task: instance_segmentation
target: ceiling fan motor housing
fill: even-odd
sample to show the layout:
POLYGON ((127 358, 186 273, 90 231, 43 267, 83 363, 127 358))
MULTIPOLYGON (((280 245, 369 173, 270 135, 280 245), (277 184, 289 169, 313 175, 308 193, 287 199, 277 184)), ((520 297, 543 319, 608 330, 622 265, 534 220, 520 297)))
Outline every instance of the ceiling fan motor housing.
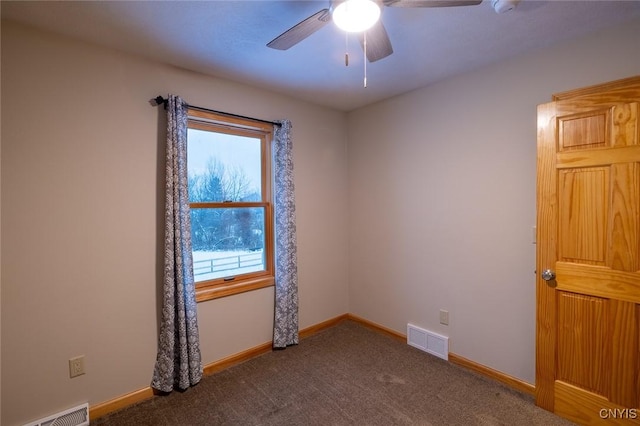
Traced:
POLYGON ((497 14, 498 13, 505 13, 515 9, 520 0, 491 0, 492 7, 493 7, 497 14))

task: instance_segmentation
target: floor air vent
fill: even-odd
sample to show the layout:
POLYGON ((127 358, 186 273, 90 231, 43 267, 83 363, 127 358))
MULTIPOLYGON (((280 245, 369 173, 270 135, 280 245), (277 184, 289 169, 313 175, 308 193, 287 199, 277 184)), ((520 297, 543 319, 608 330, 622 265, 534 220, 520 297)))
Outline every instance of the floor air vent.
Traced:
POLYGON ((89 407, 87 403, 75 407, 56 414, 25 425, 26 426, 89 426, 89 407))
POLYGON ((448 337, 434 333, 411 324, 407 324, 407 343, 412 346, 443 359, 448 361, 448 337))

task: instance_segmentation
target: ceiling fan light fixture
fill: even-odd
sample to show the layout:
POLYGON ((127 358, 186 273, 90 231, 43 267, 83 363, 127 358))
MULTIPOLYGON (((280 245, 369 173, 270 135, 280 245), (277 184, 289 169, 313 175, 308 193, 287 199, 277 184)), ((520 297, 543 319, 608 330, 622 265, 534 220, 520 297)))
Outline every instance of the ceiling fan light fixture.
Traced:
POLYGON ((365 31, 373 26, 379 19, 381 11, 379 6, 374 0, 346 0, 337 5, 333 11, 333 20, 339 28, 347 32, 360 32, 365 31))

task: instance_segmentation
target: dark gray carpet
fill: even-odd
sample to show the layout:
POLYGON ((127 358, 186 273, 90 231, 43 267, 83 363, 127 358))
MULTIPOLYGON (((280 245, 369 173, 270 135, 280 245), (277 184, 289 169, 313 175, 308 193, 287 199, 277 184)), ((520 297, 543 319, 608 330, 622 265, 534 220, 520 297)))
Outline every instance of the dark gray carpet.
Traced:
POLYGON ((92 421, 92 425, 479 425, 565 425, 572 424, 535 406, 531 397, 512 390, 496 382, 422 352, 399 341, 350 321, 345 322, 301 341, 298 346, 266 354, 203 379, 201 383, 185 392, 160 396, 92 421))

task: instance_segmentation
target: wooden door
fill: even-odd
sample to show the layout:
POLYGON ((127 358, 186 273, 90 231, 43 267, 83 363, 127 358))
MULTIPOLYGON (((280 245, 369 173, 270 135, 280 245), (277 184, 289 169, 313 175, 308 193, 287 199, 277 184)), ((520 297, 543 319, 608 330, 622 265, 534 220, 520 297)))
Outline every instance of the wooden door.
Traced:
POLYGON ((536 404, 580 424, 640 424, 640 141, 640 76, 598 86, 555 95, 553 102, 538 107, 537 260, 536 404), (555 279, 544 281, 542 272, 547 269, 555 272, 555 279))

